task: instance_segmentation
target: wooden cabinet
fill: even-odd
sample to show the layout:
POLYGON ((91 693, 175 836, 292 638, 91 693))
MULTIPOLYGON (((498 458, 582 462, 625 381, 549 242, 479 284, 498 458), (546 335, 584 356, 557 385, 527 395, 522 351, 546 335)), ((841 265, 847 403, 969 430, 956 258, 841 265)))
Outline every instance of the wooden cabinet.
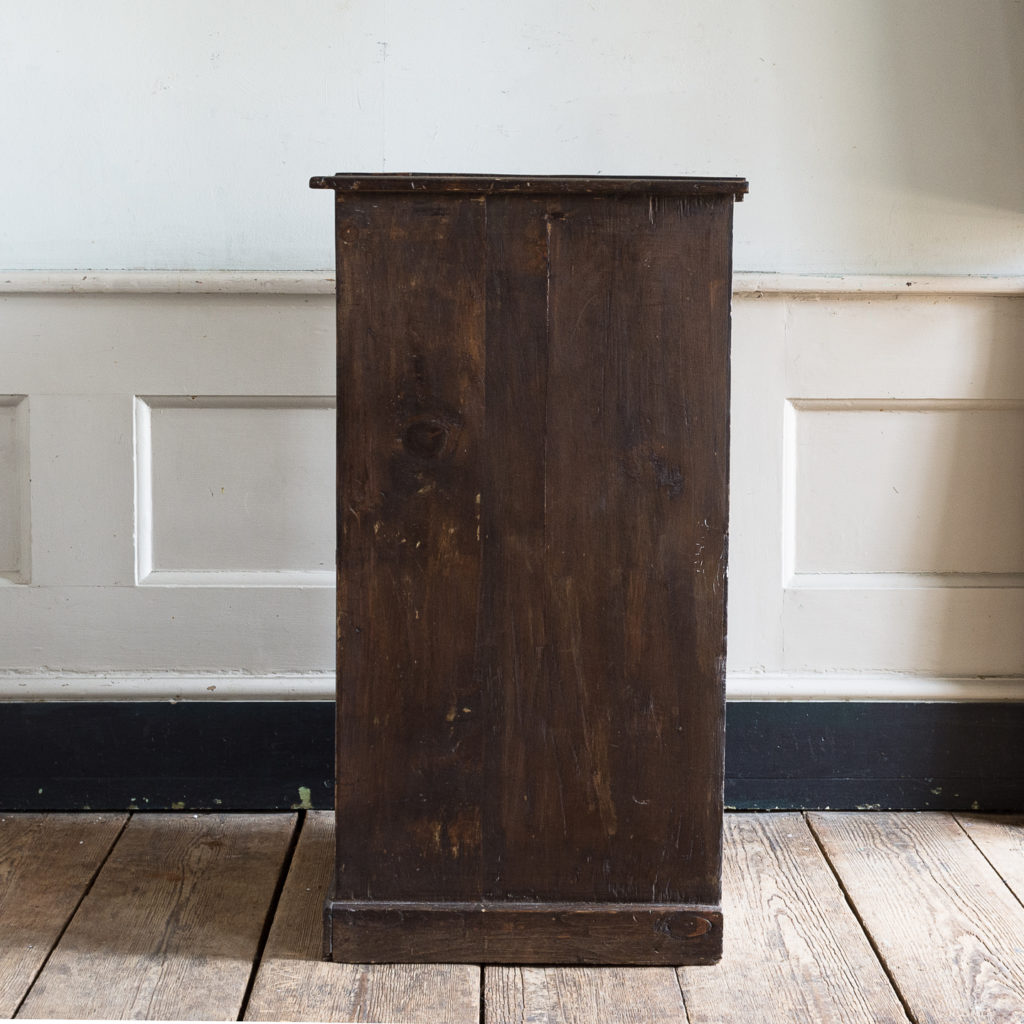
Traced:
POLYGON ((334 890, 326 909, 327 953, 336 960, 677 964, 714 962, 722 953, 721 882, 732 205, 747 189, 742 179, 620 179, 339 175, 310 182, 335 191, 338 311, 338 597, 337 864, 334 890))

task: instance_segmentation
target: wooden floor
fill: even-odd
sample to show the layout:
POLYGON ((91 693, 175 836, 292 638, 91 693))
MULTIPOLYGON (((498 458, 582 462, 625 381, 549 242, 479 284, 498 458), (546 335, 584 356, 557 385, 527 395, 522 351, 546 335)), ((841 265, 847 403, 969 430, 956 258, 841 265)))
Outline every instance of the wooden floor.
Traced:
POLYGON ((726 820, 725 958, 717 967, 671 969, 341 965, 320 962, 320 908, 330 872, 333 818, 324 811, 281 815, 104 814, 0 816, 0 1017, 47 1018, 476 1022, 491 1024, 710 1022, 938 1022, 1024 1022, 1024 817, 906 813, 731 814, 726 820))

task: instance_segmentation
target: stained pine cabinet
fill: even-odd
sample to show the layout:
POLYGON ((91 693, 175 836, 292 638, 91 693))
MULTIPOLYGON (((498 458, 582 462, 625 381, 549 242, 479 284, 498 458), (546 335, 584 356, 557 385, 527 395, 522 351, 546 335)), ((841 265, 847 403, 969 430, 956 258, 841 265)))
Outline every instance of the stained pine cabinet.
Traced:
POLYGON ((339 961, 640 964, 711 963, 722 954, 721 880, 732 214, 747 185, 740 179, 338 175, 310 182, 335 193, 338 345, 337 852, 334 887, 325 911, 327 956, 339 961))

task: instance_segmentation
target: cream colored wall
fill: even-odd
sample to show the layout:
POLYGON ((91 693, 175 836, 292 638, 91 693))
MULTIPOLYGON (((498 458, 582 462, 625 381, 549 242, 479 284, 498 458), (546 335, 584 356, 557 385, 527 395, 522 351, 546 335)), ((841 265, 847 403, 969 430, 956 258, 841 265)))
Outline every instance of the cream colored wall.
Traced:
POLYGON ((305 190, 308 176, 339 171, 744 175, 753 187, 736 220, 736 265, 739 270, 813 273, 1024 274, 1024 60, 1024 5, 1018 0, 464 0, 428 4, 415 0, 147 0, 5 0, 0 45, 0 123, 6 158, 0 162, 0 269, 303 269, 332 267, 328 196, 305 190))
MULTIPOLYGON (((0 404, 0 697, 330 697, 333 683, 333 283, 322 274, 228 274, 10 274, 0 277, 0 360, 9 394, 0 404)), ((1024 279, 738 276, 733 303, 732 505, 729 623, 729 693, 734 698, 1024 699, 1024 360, 1024 279)))
POLYGON ((524 173, 746 175, 752 191, 736 212, 730 694, 740 697, 1022 698, 1024 355, 1024 4, 1019 0, 635 0, 514 0, 426 5, 408 0, 218 0, 7 1, 0 38, 0 121, 7 157, 0 167, 0 392, 0 696, 329 696, 333 650, 330 509, 333 326, 328 268, 333 265, 330 196, 306 189, 308 176, 338 170, 524 173))

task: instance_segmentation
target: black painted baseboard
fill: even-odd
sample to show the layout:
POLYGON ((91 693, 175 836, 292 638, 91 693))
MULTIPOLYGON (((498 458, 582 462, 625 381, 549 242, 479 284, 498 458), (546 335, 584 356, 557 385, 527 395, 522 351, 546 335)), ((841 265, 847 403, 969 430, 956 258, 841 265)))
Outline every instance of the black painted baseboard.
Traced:
MULTIPOLYGON (((0 704, 0 810, 165 809, 277 810, 301 807, 328 808, 333 804, 333 702, 14 702, 0 704)), ((738 809, 929 809, 1003 811, 1024 811, 1024 703, 737 702, 727 705, 726 806, 738 809)))

